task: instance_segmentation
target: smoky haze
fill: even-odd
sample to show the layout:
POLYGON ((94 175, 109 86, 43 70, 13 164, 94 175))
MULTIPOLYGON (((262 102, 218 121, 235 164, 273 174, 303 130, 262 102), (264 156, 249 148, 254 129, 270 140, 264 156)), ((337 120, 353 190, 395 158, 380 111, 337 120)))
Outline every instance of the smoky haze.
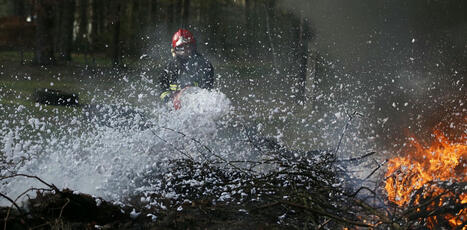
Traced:
POLYGON ((352 93, 353 99, 370 101, 363 112, 377 126, 376 131, 384 143, 396 146, 402 142, 398 139, 403 138, 410 133, 422 138, 429 136, 434 126, 443 122, 452 129, 462 133, 466 128, 463 120, 466 113, 465 102, 466 98, 465 81, 467 56, 467 1, 458 0, 446 1, 436 1, 422 0, 410 1, 398 0, 394 1, 370 0, 357 1, 331 0, 311 1, 292 0, 279 2, 281 8, 293 11, 297 16, 308 18, 314 32, 312 46, 318 53, 337 65, 341 74, 349 74, 348 80, 352 82, 350 86, 358 86, 352 93))

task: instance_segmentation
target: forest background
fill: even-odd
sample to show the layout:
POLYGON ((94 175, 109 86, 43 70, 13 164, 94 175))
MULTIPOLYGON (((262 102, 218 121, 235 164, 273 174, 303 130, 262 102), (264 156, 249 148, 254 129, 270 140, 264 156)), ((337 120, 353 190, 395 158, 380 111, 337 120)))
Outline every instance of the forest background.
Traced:
MULTIPOLYGON (((421 114, 433 115, 433 111, 441 111, 439 105, 457 98, 464 93, 450 90, 454 84, 464 84, 467 62, 467 2, 461 0, 441 1, 362 1, 250 0, 137 0, 131 1, 113 0, 0 0, 0 56, 2 76, 16 77, 19 71, 27 71, 31 75, 73 75, 76 68, 98 71, 127 70, 151 71, 155 80, 158 76, 158 72, 170 58, 170 42, 172 34, 179 28, 187 28, 195 34, 199 50, 213 62, 218 80, 218 86, 229 96, 255 94, 257 100, 286 97, 300 106, 307 102, 316 111, 326 106, 320 117, 332 107, 343 105, 348 109, 364 111, 371 110, 370 118, 376 121, 391 118, 384 129, 379 129, 379 135, 391 139, 400 133, 401 127, 409 127, 414 124, 414 118, 421 114), (58 66, 55 72, 50 72, 53 66, 58 66), (365 100, 371 101, 370 105, 364 105, 365 100)), ((425 119, 419 127, 429 127, 439 121, 444 114, 440 114, 435 118, 425 119)))

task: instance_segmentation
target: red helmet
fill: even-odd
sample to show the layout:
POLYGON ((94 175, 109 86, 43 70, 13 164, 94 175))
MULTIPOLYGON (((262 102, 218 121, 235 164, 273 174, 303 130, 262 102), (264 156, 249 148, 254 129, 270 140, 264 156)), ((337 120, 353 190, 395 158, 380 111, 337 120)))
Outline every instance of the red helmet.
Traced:
POLYGON ((180 29, 173 35, 172 40, 172 47, 174 48, 180 46, 182 46, 188 44, 195 44, 195 39, 192 33, 185 29, 180 29))

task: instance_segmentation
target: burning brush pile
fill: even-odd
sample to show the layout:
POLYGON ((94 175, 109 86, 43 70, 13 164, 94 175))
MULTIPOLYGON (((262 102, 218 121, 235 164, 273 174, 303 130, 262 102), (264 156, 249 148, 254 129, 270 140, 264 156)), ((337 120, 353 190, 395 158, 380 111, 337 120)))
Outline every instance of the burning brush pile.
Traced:
MULTIPOLYGON (((355 191, 345 187, 344 179, 346 172, 333 152, 320 151, 302 152, 288 150, 265 140, 257 146, 266 157, 260 161, 227 161, 211 151, 212 160, 198 161, 188 157, 172 161, 167 171, 143 176, 139 183, 144 186, 124 202, 112 203, 98 198, 68 190, 61 190, 37 177, 33 177, 45 185, 46 189, 36 189, 38 196, 30 199, 22 206, 16 203, 18 199, 0 195, 11 202, 11 207, 0 208, 1 226, 18 229, 38 228, 85 229, 233 229, 419 229, 466 229, 467 215, 467 188, 466 173, 467 147, 465 134, 456 143, 436 131, 433 144, 427 147, 414 140, 407 155, 388 160, 385 181, 385 192, 362 186, 355 191), (363 198, 365 192, 371 195, 363 198)), ((351 159, 351 162, 368 158, 372 154, 367 154, 360 158, 351 159)), ((12 178, 29 175, 13 175, 8 178, 12 178)))
POLYGON ((405 223, 412 228, 420 228, 425 226, 431 229, 438 229, 443 226, 446 229, 467 229, 467 137, 465 133, 456 141, 451 141, 440 131, 434 131, 433 143, 427 148, 413 138, 406 156, 398 157, 389 160, 385 187, 389 200, 394 206, 393 214, 401 217, 400 221, 405 223))

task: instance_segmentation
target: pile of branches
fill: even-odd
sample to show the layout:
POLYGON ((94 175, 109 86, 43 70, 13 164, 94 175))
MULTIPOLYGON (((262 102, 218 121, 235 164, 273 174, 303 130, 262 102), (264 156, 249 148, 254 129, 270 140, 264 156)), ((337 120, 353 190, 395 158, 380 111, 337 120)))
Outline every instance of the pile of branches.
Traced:
POLYGON ((147 227, 151 227, 151 221, 132 214, 136 213, 128 206, 106 201, 100 198, 67 189, 60 190, 55 185, 47 183, 39 177, 23 174, 16 174, 0 178, 0 180, 12 179, 20 177, 26 177, 34 179, 38 181, 43 185, 42 188, 31 188, 25 191, 15 198, 8 197, 4 194, 0 193, 0 197, 7 199, 12 205, 8 207, 0 207, 0 228, 3 229, 131 229, 147 227), (24 196, 29 198, 20 205, 18 202, 24 196), (30 198, 31 192, 35 192, 34 198, 30 198))
POLYGON ((50 228, 79 227, 91 228, 105 226, 109 228, 130 229, 136 227, 153 227, 185 229, 190 228, 229 228, 233 229, 266 228, 292 228, 333 229, 337 227, 368 226, 352 210, 350 200, 345 195, 333 164, 335 163, 335 155, 329 152, 311 152, 299 154, 280 149, 262 162, 229 162, 225 161, 209 162, 201 162, 188 158, 173 160, 167 172, 153 177, 145 177, 149 189, 133 196, 130 202, 124 205, 105 201, 101 199, 69 190, 61 190, 37 177, 18 174, 11 177, 23 176, 32 177, 42 182, 46 189, 31 189, 37 192, 35 197, 28 200, 22 208, 16 203, 19 197, 12 199, 1 193, 13 205, 0 209, 2 225, 19 229, 38 227, 50 228), (260 166, 264 170, 257 170, 260 166))
POLYGON ((107 201, 96 201, 92 196, 85 194, 79 194, 70 190, 55 191, 53 192, 37 192, 36 197, 27 201, 27 207, 19 207, 16 209, 11 209, 11 207, 6 207, 0 208, 0 214, 3 218, 0 222, 4 229, 93 229, 101 224, 109 226, 124 226, 124 222, 132 223, 130 216, 121 211, 124 209, 107 201))
POLYGON ((37 177, 18 174, 12 177, 25 176, 35 178, 45 185, 46 189, 30 189, 37 192, 35 198, 30 198, 22 207, 17 203, 18 197, 13 199, 3 194, 0 195, 11 202, 12 206, 0 208, 1 224, 6 229, 54 228, 61 229, 149 229, 188 229, 256 229, 260 228, 275 229, 336 229, 361 227, 375 229, 419 229, 444 227, 450 229, 465 229, 465 219, 457 228, 453 228, 444 217, 449 214, 456 214, 466 209, 466 204, 460 202, 458 198, 460 194, 465 194, 466 183, 450 183, 436 184, 444 189, 442 194, 432 192, 426 185, 412 195, 420 201, 405 207, 399 207, 382 199, 374 189, 363 187, 353 192, 346 190, 342 180, 343 176, 333 152, 319 151, 303 152, 291 151, 281 148, 274 148, 263 161, 224 161, 220 158, 216 161, 197 161, 192 158, 185 158, 172 161, 167 171, 161 174, 147 176, 141 183, 147 184, 147 189, 138 191, 126 204, 108 202, 96 197, 67 190, 61 190, 37 177), (367 198, 380 200, 376 206, 367 198), (373 194, 363 199, 361 193, 373 194), (436 207, 432 204, 443 204, 436 207))
POLYGON ((336 158, 334 152, 320 151, 303 152, 291 151, 277 146, 269 151, 265 159, 257 162, 249 161, 222 161, 224 160, 202 162, 187 158, 172 161, 167 172, 159 176, 145 181, 150 189, 143 191, 137 196, 132 205, 140 207, 157 216, 159 223, 165 226, 177 226, 181 228, 192 226, 203 228, 209 227, 224 226, 228 223, 240 228, 262 228, 266 227, 291 228, 331 229, 357 226, 370 227, 358 214, 354 212, 356 204, 345 191, 336 162, 336 158))

